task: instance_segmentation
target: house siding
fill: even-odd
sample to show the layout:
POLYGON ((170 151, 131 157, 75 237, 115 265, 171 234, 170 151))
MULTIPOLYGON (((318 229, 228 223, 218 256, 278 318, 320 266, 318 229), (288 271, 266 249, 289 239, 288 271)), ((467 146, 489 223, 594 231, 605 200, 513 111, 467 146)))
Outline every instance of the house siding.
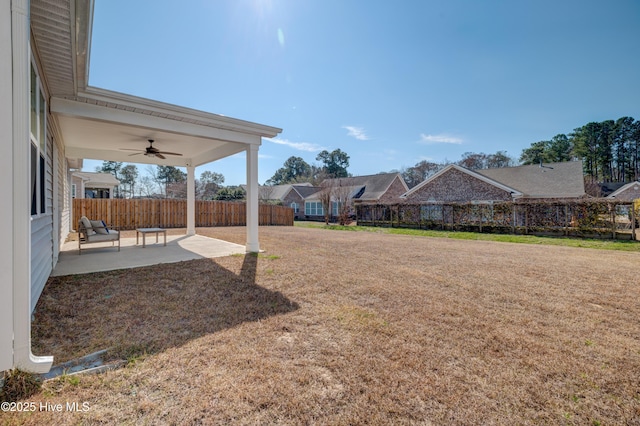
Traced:
MULTIPOLYGON (((45 197, 46 213, 32 217, 31 224, 31 312, 35 309, 36 304, 43 290, 47 280, 53 269, 53 230, 54 232, 53 220, 53 143, 49 132, 47 135, 46 154, 45 197)), ((48 119, 52 119, 49 115, 48 119)))
POLYGON ((391 203, 400 201, 400 196, 407 191, 407 187, 401 181, 401 179, 398 175, 393 181, 389 188, 380 198, 377 202, 386 203, 391 203))
POLYGON ((625 190, 615 195, 616 200, 628 201, 632 201, 636 199, 640 199, 640 182, 631 186, 625 190))
POLYGON ((305 204, 304 199, 293 189, 283 198, 282 203, 284 206, 288 207, 294 202, 298 204, 299 208, 299 211, 296 215, 294 212, 294 217, 299 218, 304 217, 305 213, 305 204))
POLYGON ((483 201, 507 201, 512 200, 511 193, 472 176, 462 171, 452 168, 434 179, 407 196, 405 200, 413 202, 460 202, 483 201))

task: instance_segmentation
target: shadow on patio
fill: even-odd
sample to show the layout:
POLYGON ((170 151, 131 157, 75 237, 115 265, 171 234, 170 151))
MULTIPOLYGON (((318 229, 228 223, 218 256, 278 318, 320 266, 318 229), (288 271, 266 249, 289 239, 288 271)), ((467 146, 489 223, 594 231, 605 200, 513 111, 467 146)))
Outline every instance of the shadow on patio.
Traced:
POLYGON ((202 259, 123 270, 50 278, 36 308, 32 329, 34 353, 54 354, 56 364, 111 347, 105 359, 125 359, 143 354, 151 354, 182 345, 200 337, 242 324, 297 310, 299 306, 281 294, 256 285, 256 270, 259 264, 259 256, 249 254, 213 259, 202 259))

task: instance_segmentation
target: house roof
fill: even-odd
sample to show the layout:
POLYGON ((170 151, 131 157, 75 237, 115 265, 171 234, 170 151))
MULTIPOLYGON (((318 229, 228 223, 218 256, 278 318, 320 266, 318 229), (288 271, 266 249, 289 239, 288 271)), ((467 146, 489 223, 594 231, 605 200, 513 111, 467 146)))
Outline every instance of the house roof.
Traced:
POLYGON ((304 182, 306 183, 290 184, 286 184, 269 186, 267 185, 259 187, 264 196, 271 200, 278 200, 282 201, 288 195, 291 190, 295 190, 303 199, 308 195, 321 189, 321 188, 312 186, 312 183, 304 182))
POLYGON ((50 111, 57 117, 59 125, 54 131, 64 144, 66 157, 70 159, 83 158, 179 166, 199 166, 244 151, 250 145, 261 145, 261 137, 273 137, 282 131, 278 128, 259 124, 88 86, 89 59, 93 16, 94 0, 31 0, 31 26, 35 41, 35 49, 46 76, 51 98, 50 111), (130 149, 136 149, 142 152, 148 145, 147 139, 155 140, 154 146, 162 151, 177 152, 182 156, 168 156, 164 159, 143 155, 132 156, 130 149))
POLYGON ((474 172, 515 189, 521 193, 524 198, 577 198, 585 196, 582 161, 572 161, 537 165, 527 165, 514 167, 476 170, 474 172))
POLYGON ((640 181, 635 181, 623 185, 613 192, 606 197, 609 198, 615 198, 621 194, 632 188, 637 191, 640 187, 640 181))
POLYGON ((467 174, 473 177, 512 194, 513 197, 521 197, 523 194, 515 188, 504 184, 482 174, 477 173, 477 171, 471 170, 455 164, 450 164, 434 174, 402 195, 401 198, 405 198, 410 195, 420 190, 424 186, 437 179, 451 170, 454 169, 467 174))
POLYGON ((116 179, 113 175, 109 173, 93 172, 82 172, 78 171, 73 173, 72 175, 78 177, 84 181, 86 186, 90 187, 93 186, 116 186, 120 184, 120 181, 116 179))
POLYGON ((363 201, 377 201, 384 195, 396 178, 401 181, 407 191, 409 189, 399 173, 380 173, 380 174, 331 179, 325 179, 320 186, 330 185, 334 187, 343 186, 353 187, 354 191, 354 197, 363 201), (362 194, 358 194, 363 187, 365 188, 362 194))
POLYGON ((267 198, 271 200, 283 200, 292 188, 292 184, 283 184, 285 185, 261 186, 260 189, 261 193, 267 198))
POLYGON ((323 188, 319 187, 313 186, 310 184, 306 185, 298 184, 293 184, 292 189, 296 191, 303 199, 319 191, 323 188))

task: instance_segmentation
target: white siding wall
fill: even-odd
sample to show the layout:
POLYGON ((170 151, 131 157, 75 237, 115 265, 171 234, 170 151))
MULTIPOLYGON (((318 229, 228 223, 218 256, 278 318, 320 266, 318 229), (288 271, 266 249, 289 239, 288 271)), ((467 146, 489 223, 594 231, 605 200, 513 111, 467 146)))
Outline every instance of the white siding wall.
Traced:
POLYGON ((53 151, 52 142, 52 138, 48 135, 47 139, 46 158, 45 191, 46 189, 46 213, 33 217, 31 223, 31 310, 33 311, 40 296, 53 267, 53 179, 52 172, 53 168, 52 155, 53 151))

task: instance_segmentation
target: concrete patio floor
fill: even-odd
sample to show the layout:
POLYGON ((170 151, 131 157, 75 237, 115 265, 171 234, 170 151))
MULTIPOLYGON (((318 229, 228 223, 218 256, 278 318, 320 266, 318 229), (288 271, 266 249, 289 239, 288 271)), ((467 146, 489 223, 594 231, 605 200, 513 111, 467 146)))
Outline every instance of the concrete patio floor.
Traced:
POLYGON ((199 235, 188 236, 184 235, 167 235, 167 245, 163 246, 163 236, 159 237, 158 244, 153 236, 146 236, 146 248, 142 248, 142 238, 137 246, 135 238, 121 238, 121 251, 119 251, 109 243, 102 243, 90 244, 83 246, 81 255, 78 254, 78 241, 70 241, 64 244, 60 252, 58 262, 51 275, 59 276, 98 272, 139 267, 165 263, 173 263, 188 260, 228 256, 234 254, 243 254, 247 251, 245 246, 199 235))

